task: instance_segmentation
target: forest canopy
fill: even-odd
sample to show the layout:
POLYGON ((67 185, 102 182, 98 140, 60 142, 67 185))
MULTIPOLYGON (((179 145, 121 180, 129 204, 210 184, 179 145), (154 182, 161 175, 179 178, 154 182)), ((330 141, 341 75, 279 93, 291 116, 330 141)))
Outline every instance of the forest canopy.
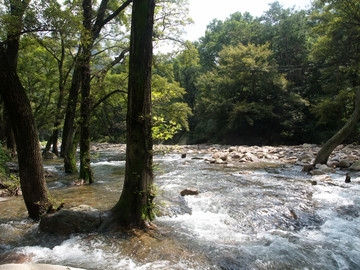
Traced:
MULTIPOLYGON (((276 144, 323 143, 346 123, 354 109, 354 97, 359 84, 359 2, 354 0, 332 1, 316 0, 308 11, 282 7, 279 2, 273 2, 262 16, 255 17, 248 13, 235 12, 223 21, 215 19, 209 23, 203 36, 196 42, 185 41, 182 37, 183 26, 192 22, 188 15, 187 0, 166 1, 158 0, 156 4, 153 40, 156 51, 153 61, 152 91, 153 123, 153 136, 156 143, 217 143, 240 144, 276 144), (175 52, 163 53, 160 45, 167 40, 177 44, 175 52)), ((126 124, 130 26, 130 10, 122 6, 132 1, 109 1, 105 10, 93 3, 96 14, 89 14, 91 21, 88 30, 83 20, 81 1, 39 1, 32 1, 24 14, 18 57, 17 72, 29 98, 41 141, 62 141, 69 104, 74 103, 73 140, 77 129, 84 120, 84 100, 89 101, 87 109, 90 113, 88 123, 91 141, 121 143, 125 142, 126 124), (77 93, 76 100, 71 95, 71 89, 74 85, 77 67, 87 49, 91 55, 88 59, 89 69, 89 92, 86 98, 84 89, 77 93)), ((8 1, 0 1, 1 37, 3 43, 14 30, 16 23, 8 12, 11 8, 8 1)), ((6 141, 8 131, 5 114, 2 119, 2 140, 6 141)), ((358 137, 355 131, 349 141, 357 141, 358 137)))

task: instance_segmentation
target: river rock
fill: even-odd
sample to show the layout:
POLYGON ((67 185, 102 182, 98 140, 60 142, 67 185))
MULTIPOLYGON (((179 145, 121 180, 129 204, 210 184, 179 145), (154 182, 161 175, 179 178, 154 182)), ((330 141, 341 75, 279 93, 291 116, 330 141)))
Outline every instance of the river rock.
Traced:
POLYGON ((199 193, 200 192, 196 189, 191 188, 187 188, 187 189, 182 190, 180 193, 181 196, 194 195, 198 195, 199 193))
POLYGON ((360 171, 360 161, 358 161, 354 163, 348 168, 351 170, 356 171, 360 171))
POLYGON ((66 235, 74 233, 88 233, 96 231, 100 227, 102 220, 102 215, 100 212, 86 211, 61 210, 61 211, 55 213, 55 214, 44 216, 41 220, 39 226, 40 230, 44 232, 57 234, 66 235))
POLYGON ((337 166, 341 168, 349 168, 351 165, 350 161, 348 160, 340 160, 337 166))
POLYGON ((3 189, 1 190, 0 191, 0 200, 1 202, 1 197, 4 197, 9 196, 9 192, 7 190, 3 189))
POLYGON ((311 161, 312 157, 308 154, 303 154, 299 156, 298 159, 300 161, 305 163, 309 163, 311 161))
POLYGON ((76 268, 72 267, 55 265, 45 264, 3 264, 5 265, 0 265, 0 270, 86 270, 84 269, 76 268))
POLYGON ((326 173, 318 169, 314 169, 316 170, 311 170, 309 173, 309 174, 314 176, 315 175, 322 175, 326 173))
POLYGON ((19 168, 18 163, 14 162, 6 162, 5 164, 8 168, 10 172, 18 172, 19 170, 19 168))
POLYGON ((75 207, 70 208, 70 210, 75 211, 85 211, 94 212, 98 211, 98 210, 88 205, 82 204, 84 205, 80 205, 75 207))
POLYGON ((14 251, 10 251, 2 254, 0 254, 0 263, 5 264, 20 264, 27 263, 31 262, 32 258, 32 254, 28 254, 18 253, 14 251))
POLYGON ((318 169, 325 173, 333 173, 335 172, 334 169, 331 168, 324 164, 323 164, 321 165, 320 165, 318 169))
POLYGON ((46 159, 54 159, 58 157, 53 153, 49 151, 45 151, 47 152, 43 152, 43 158, 46 159))

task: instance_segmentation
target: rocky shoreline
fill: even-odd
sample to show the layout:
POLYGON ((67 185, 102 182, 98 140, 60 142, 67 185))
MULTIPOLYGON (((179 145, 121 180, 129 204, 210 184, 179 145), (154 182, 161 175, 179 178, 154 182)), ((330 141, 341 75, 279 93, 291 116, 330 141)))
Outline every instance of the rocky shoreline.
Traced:
MULTIPOLYGON (((302 166, 312 165, 319 150, 320 146, 313 144, 306 144, 291 146, 231 146, 212 144, 213 145, 203 144, 199 145, 154 145, 154 153, 177 153, 184 157, 188 154, 211 154, 210 158, 205 161, 210 164, 221 164, 229 166, 235 166, 250 163, 273 163, 292 164, 302 166)), ((312 175, 335 172, 338 169, 348 169, 354 171, 360 171, 360 146, 353 144, 347 145, 339 145, 330 156, 328 163, 325 165, 318 165, 309 171, 312 175)), ((116 151, 124 154, 126 150, 126 145, 122 144, 92 144, 92 151, 116 151)))
MULTIPOLYGON (((312 175, 321 175, 331 173, 336 173, 336 170, 346 170, 360 172, 360 146, 355 144, 339 145, 330 156, 328 163, 325 165, 318 165, 311 167, 319 150, 320 146, 313 144, 306 144, 291 146, 235 146, 212 144, 199 144, 197 145, 154 145, 154 154, 163 154, 172 153, 178 154, 183 158, 190 154, 207 154, 211 156, 204 161, 210 164, 217 164, 229 167, 234 167, 261 163, 270 164, 290 164, 303 166, 304 170, 312 175)), ((108 151, 112 151, 124 154, 126 151, 126 144, 93 143, 91 147, 91 152, 108 151)), ((5 200, 2 198, 13 194, 0 186, 0 201, 5 200)), ((13 162, 9 162, 9 170, 13 171, 17 164, 13 162)), ((22 195, 20 190, 12 195, 22 195)), ((46 175, 46 177, 51 177, 51 175, 46 175)))

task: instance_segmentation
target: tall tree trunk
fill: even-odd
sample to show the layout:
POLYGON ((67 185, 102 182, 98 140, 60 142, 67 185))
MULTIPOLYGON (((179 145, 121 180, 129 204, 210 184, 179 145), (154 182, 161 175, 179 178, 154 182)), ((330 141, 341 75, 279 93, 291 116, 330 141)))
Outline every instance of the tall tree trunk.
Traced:
POLYGON ((339 145, 352 133, 360 119, 360 89, 358 89, 356 93, 355 102, 355 106, 354 111, 351 117, 347 123, 331 138, 325 143, 319 151, 315 159, 314 164, 326 164, 330 155, 335 148, 339 145))
POLYGON ((79 92, 82 75, 80 65, 75 64, 71 85, 69 93, 68 102, 66 110, 66 113, 63 130, 63 134, 61 147, 61 151, 60 155, 64 158, 64 167, 66 173, 73 173, 77 172, 76 162, 75 158, 74 149, 76 153, 77 142, 75 146, 73 140, 75 137, 75 133, 76 129, 75 124, 76 111, 79 92))
POLYGON ((153 218, 152 207, 152 202, 154 195, 152 188, 153 180, 153 173, 152 166, 153 158, 152 149, 153 143, 152 139, 151 100, 151 77, 152 55, 152 40, 155 0, 133 0, 130 53, 129 74, 128 99, 127 130, 126 169, 123 191, 119 200, 112 210, 113 215, 117 224, 128 227, 130 226, 143 227, 153 218))
POLYGON ((50 205, 47 189, 44 177, 44 173, 38 135, 31 107, 30 102, 13 66, 9 64, 5 50, 0 46, 0 93, 4 101, 5 107, 12 124, 17 147, 19 167, 20 182, 25 203, 30 217, 34 219, 39 219, 42 214, 44 214, 50 205))
MULTIPOLYGON (((71 85, 70 87, 68 101, 66 109, 65 119, 63 128, 63 132, 61 149, 60 156, 64 157, 69 153, 66 153, 65 149, 71 149, 71 146, 67 147, 67 143, 72 143, 72 140, 69 138, 72 138, 74 134, 74 125, 76 114, 77 105, 82 74, 81 70, 81 66, 76 62, 72 77, 71 85)), ((79 48, 80 52, 83 49, 79 48)), ((82 52, 78 53, 79 54, 82 52)))
POLYGON ((84 21, 83 23, 85 31, 89 34, 85 34, 87 38, 85 43, 83 46, 84 48, 81 61, 82 67, 81 99, 81 118, 80 125, 81 129, 80 144, 80 173, 79 178, 90 184, 93 183, 93 175, 90 164, 90 114, 91 100, 90 93, 91 85, 90 87, 91 77, 90 73, 91 71, 90 67, 91 57, 92 39, 90 35, 92 26, 91 24, 92 16, 92 7, 91 0, 83 0, 83 11, 84 21))

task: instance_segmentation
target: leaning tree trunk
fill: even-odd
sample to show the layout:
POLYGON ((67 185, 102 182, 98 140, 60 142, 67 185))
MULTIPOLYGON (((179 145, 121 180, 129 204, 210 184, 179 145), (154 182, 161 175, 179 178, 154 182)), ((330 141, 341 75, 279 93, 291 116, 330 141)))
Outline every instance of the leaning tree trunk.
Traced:
POLYGON ((152 149, 153 143, 152 139, 151 100, 151 76, 152 54, 152 40, 155 0, 134 0, 133 3, 129 71, 128 101, 127 124, 127 139, 126 162, 125 180, 123 190, 119 200, 112 210, 113 215, 116 223, 126 227, 144 227, 153 217, 152 201, 154 197, 152 188, 153 180, 153 173, 152 166, 153 158, 152 149))
POLYGON ((44 173, 42 159, 37 131, 31 107, 30 102, 13 66, 9 64, 5 50, 0 47, 0 93, 4 101, 4 104, 13 128, 17 148, 19 167, 20 182, 25 203, 30 217, 34 219, 39 219, 42 214, 44 214, 50 205, 47 189, 44 177, 44 173))
POLYGON ((314 165, 319 164, 326 164, 330 155, 334 149, 344 141, 352 132, 355 128, 360 118, 360 88, 356 93, 355 102, 355 106, 354 111, 351 117, 347 123, 331 138, 324 144, 318 153, 315 159, 314 164, 314 165))

